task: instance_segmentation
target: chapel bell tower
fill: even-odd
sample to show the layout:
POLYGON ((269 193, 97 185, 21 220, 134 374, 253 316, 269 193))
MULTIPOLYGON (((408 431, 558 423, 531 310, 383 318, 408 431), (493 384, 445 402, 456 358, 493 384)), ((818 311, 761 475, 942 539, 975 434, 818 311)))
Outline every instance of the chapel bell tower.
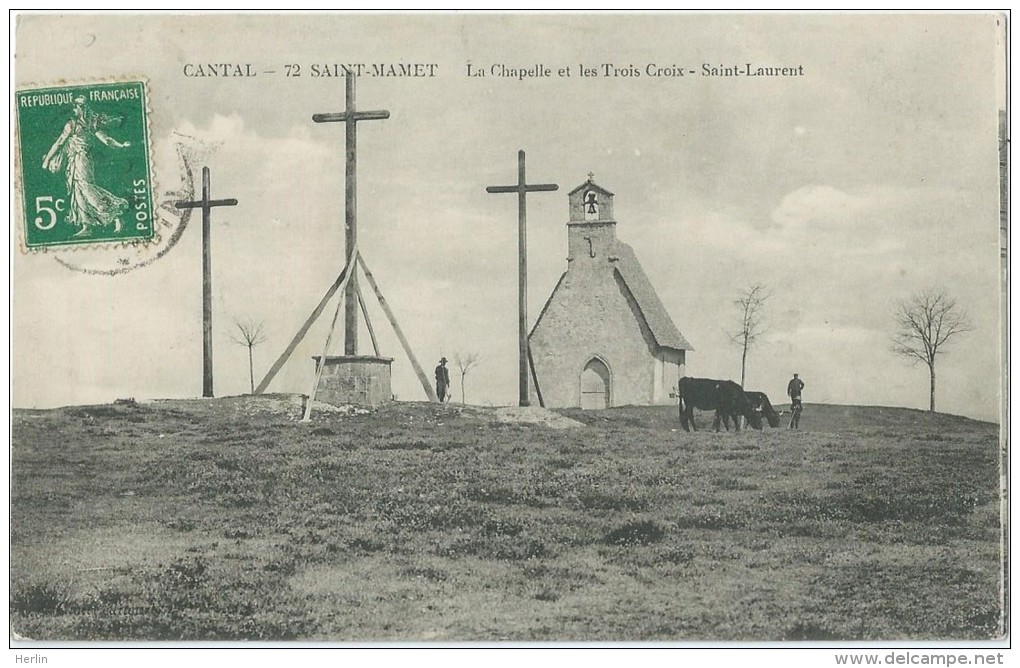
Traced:
POLYGON ((614 194, 594 183, 593 178, 595 173, 589 172, 587 181, 574 189, 568 195, 571 223, 596 222, 614 222, 612 208, 614 194))
POLYGON ((568 194, 569 210, 568 233, 568 261, 580 260, 599 261, 605 262, 610 259, 608 250, 616 238, 615 229, 616 222, 613 217, 613 193, 601 187, 593 181, 594 174, 589 172, 587 181, 578 186, 568 194))

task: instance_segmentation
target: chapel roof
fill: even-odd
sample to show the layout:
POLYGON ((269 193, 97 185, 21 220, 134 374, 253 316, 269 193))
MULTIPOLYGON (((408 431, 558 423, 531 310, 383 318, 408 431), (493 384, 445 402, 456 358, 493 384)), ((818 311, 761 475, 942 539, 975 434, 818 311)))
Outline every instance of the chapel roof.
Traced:
POLYGON ((619 259, 613 264, 634 298, 640 312, 658 346, 680 350, 694 350, 676 326, 641 266, 632 248, 627 244, 617 240, 613 242, 612 251, 619 259))
MULTIPOLYGON (((632 248, 625 243, 615 240, 610 247, 612 253, 617 259, 612 265, 633 297, 640 315, 647 326, 657 346, 679 350, 694 351, 693 347, 685 338, 676 326, 641 266, 632 248)), ((567 277, 567 272, 564 272, 550 295, 529 334, 529 339, 539 327, 547 310, 567 277)))
POLYGON ((609 196, 614 196, 614 194, 603 187, 595 183, 592 177, 589 177, 588 180, 576 187, 568 193, 568 196, 573 194, 583 189, 595 189, 609 196))

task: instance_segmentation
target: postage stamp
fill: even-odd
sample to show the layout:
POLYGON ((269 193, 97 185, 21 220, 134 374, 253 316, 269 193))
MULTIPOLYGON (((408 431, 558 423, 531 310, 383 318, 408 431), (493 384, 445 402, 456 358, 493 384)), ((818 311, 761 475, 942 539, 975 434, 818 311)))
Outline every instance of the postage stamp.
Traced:
POLYGON ((147 89, 145 81, 124 81, 21 90, 15 93, 18 125, 17 174, 21 192, 22 241, 28 249, 77 245, 144 242, 152 239, 155 233, 153 210, 153 184, 149 145, 147 89))

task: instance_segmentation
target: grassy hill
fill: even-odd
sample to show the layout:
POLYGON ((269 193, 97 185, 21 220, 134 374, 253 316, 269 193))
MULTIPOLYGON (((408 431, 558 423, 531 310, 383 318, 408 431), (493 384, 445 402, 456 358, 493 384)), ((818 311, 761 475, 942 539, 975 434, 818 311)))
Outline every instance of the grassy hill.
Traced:
POLYGON ((679 432, 674 408, 626 407, 599 412, 504 409, 399 403, 374 411, 320 411, 306 424, 293 397, 269 396, 13 411, 10 614, 15 632, 34 639, 562 640, 623 641, 990 638, 1000 634, 1000 572, 997 425, 951 416, 891 408, 806 405, 801 431, 679 432))

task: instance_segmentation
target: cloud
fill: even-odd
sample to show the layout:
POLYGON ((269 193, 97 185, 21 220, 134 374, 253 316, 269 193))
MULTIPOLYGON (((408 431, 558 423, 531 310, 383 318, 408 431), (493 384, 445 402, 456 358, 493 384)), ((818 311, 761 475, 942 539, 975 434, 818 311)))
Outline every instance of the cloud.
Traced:
POLYGON ((800 188, 786 195, 771 215, 771 220, 781 228, 795 230, 809 226, 818 227, 836 227, 851 224, 858 221, 863 213, 876 206, 880 198, 874 194, 870 195, 852 195, 831 186, 821 185, 814 185, 800 188))

